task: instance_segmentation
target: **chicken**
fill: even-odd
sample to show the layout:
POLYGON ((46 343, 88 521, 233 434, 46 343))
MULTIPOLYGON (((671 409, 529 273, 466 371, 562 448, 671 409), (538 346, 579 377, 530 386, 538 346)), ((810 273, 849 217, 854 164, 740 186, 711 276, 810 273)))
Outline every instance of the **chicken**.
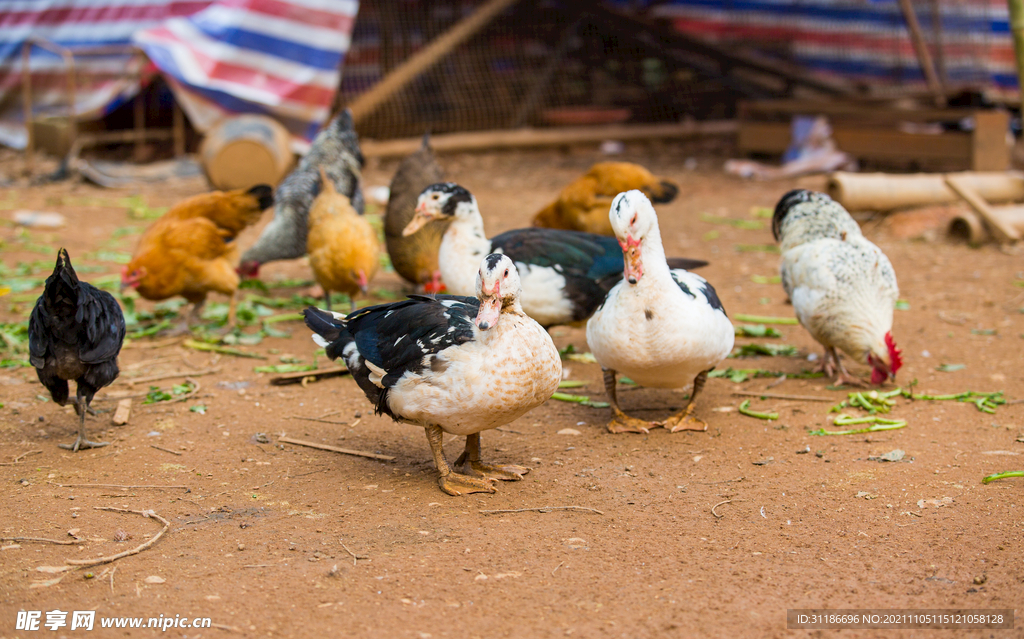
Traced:
POLYGON ((338 192, 321 167, 323 189, 310 206, 308 242, 309 261, 317 281, 324 290, 326 308, 330 310, 330 291, 337 291, 347 294, 351 301, 351 310, 355 311, 355 298, 358 293, 367 294, 369 281, 377 271, 380 259, 380 245, 376 231, 370 223, 353 209, 348 198, 338 192))
POLYGON ((332 359, 343 358, 352 375, 378 414, 387 414, 397 421, 423 426, 439 472, 438 485, 449 495, 495 491, 490 480, 517 481, 530 469, 515 465, 497 466, 484 463, 480 456, 480 432, 507 424, 546 401, 558 387, 562 372, 559 354, 546 330, 525 315, 519 301, 521 286, 516 266, 506 255, 490 254, 481 259, 476 280, 476 297, 415 295, 406 300, 362 309, 346 317, 309 307, 304 313, 307 326, 314 332, 313 339, 332 359), (454 472, 445 459, 442 444, 443 433, 466 436, 465 450, 453 466, 463 467, 467 474, 454 472))
POLYGON ((657 216, 649 200, 639 191, 634 190, 618 195, 610 206, 609 217, 623 251, 624 279, 619 281, 587 323, 587 342, 595 358, 603 369, 605 386, 611 403, 612 418, 608 425, 609 432, 647 432, 651 426, 663 426, 673 432, 681 430, 707 430, 706 422, 693 417, 692 412, 710 371, 729 355, 734 345, 734 329, 713 287, 704 278, 681 269, 672 269, 666 262, 657 216), (649 387, 683 389, 692 386, 689 400, 684 409, 662 422, 653 423, 627 416, 618 405, 616 391, 616 373, 626 374, 638 384, 649 387))
POLYGON ((392 264, 401 277, 416 285, 422 285, 425 293, 441 293, 440 273, 438 262, 438 253, 441 241, 448 224, 442 220, 432 221, 414 235, 403 236, 402 232, 414 216, 419 194, 428 186, 443 181, 443 171, 437 162, 429 145, 429 134, 423 136, 422 147, 402 160, 392 180, 390 187, 390 196, 384 217, 384 229, 386 246, 392 264))
POLYGON ((840 360, 837 349, 872 368, 871 383, 880 384, 895 376, 902 363, 901 351, 897 348, 891 332, 898 289, 895 273, 889 259, 876 245, 864 238, 857 223, 842 206, 825 194, 804 190, 792 190, 784 195, 775 208, 772 223, 773 235, 780 245, 782 256, 780 267, 782 285, 792 301, 799 322, 825 349, 822 368, 826 375, 834 376, 835 383, 863 383, 849 374, 840 360))
POLYGON ((238 252, 234 238, 242 229, 258 221, 263 212, 272 202, 272 189, 266 185, 258 185, 250 189, 204 194, 190 198, 173 207, 146 229, 140 238, 132 259, 122 270, 121 288, 134 287, 144 299, 157 301, 180 295, 194 305, 191 313, 178 328, 178 332, 187 332, 190 324, 198 322, 208 292, 219 292, 230 297, 228 326, 235 325, 236 293, 240 280, 236 268, 238 252))
POLYGON ((609 207, 614 197, 620 193, 632 190, 641 190, 653 203, 666 203, 672 201, 678 192, 678 187, 670 181, 655 176, 642 166, 626 162, 601 162, 593 165, 587 173, 563 188, 557 199, 537 213, 533 219, 533 226, 580 231, 608 235, 614 235, 608 216, 609 207))
POLYGON ((299 161, 298 166, 278 185, 274 205, 274 217, 262 231, 254 244, 243 253, 239 272, 246 278, 258 277, 260 265, 272 261, 300 258, 306 254, 307 246, 309 209, 321 188, 320 166, 323 166, 338 192, 346 196, 359 214, 364 212, 364 201, 359 182, 364 161, 353 126, 351 114, 347 109, 341 112, 316 135, 307 154, 299 161))
POLYGON ((107 446, 106 442, 87 441, 85 434, 85 414, 92 411, 90 404, 96 392, 114 381, 119 373, 117 358, 126 333, 125 320, 120 306, 112 295, 78 279, 66 250, 61 248, 53 272, 46 280, 43 294, 38 299, 30 315, 28 333, 31 364, 35 367, 40 381, 48 390, 55 403, 65 406, 69 400, 69 380, 76 380, 76 397, 71 400, 79 417, 78 436, 74 444, 60 444, 60 448, 75 450, 107 446))

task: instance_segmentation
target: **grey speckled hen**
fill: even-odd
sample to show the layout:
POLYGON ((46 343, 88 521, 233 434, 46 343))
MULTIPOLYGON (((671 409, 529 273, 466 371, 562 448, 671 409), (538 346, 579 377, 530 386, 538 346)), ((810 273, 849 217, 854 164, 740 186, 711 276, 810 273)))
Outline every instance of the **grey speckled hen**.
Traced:
POLYGON ((275 194, 274 217, 251 247, 243 254, 239 271, 244 277, 256 277, 262 264, 273 261, 299 258, 306 254, 307 244, 309 208, 321 189, 320 167, 323 167, 338 192, 348 197, 356 211, 362 214, 364 210, 364 201, 360 184, 361 172, 364 162, 350 112, 346 108, 317 134, 308 153, 300 160, 298 165, 279 185, 275 194))
POLYGON ((847 372, 839 359, 837 349, 872 367, 871 382, 877 384, 894 377, 903 360, 891 333, 898 288, 894 270, 888 258, 878 247, 863 236, 857 223, 842 206, 825 194, 794 189, 783 196, 775 209, 771 228, 783 254, 780 269, 782 285, 792 301, 799 323, 826 349, 822 369, 838 383, 862 383, 847 372))

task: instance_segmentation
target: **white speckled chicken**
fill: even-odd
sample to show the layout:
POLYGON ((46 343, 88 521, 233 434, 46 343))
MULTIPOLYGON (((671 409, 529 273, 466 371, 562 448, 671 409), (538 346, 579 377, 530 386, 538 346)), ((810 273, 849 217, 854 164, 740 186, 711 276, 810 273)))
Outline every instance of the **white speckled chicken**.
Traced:
POLYGON ((315 332, 314 339, 332 359, 342 357, 356 381, 380 414, 424 427, 440 475, 438 482, 442 490, 451 495, 478 492, 496 492, 490 480, 518 481, 530 469, 516 465, 494 466, 483 463, 480 457, 480 432, 509 423, 546 401, 557 388, 562 374, 559 354, 547 332, 524 313, 520 303, 521 284, 515 265, 508 257, 492 253, 483 259, 478 272, 475 298, 451 295, 411 296, 404 301, 364 308, 346 317, 313 308, 305 310, 306 324, 315 332), (443 432, 466 436, 465 451, 454 464, 468 474, 454 473, 443 455, 443 432))
POLYGON ((799 323, 826 349, 821 369, 838 383, 864 384, 858 378, 851 376, 840 360, 836 348, 872 368, 871 383, 880 384, 895 376, 902 363, 901 352, 896 346, 891 333, 895 303, 898 297, 896 277, 889 259, 876 245, 864 238, 858 225, 844 208, 825 194, 804 190, 792 190, 784 195, 775 208, 772 224, 773 235, 780 245, 782 256, 780 267, 782 285, 792 301, 799 323))
POLYGON ((618 195, 612 203, 609 215, 612 228, 624 254, 624 279, 612 288, 603 304, 587 322, 587 343, 604 372, 604 381, 612 407, 612 418, 608 426, 610 432, 647 432, 651 426, 663 426, 673 432, 681 430, 707 430, 707 423, 692 416, 696 398, 704 386, 708 373, 730 353, 734 344, 734 329, 713 287, 703 278, 682 269, 671 269, 666 262, 657 216, 651 203, 641 191, 633 190, 618 195), (654 423, 625 415, 618 405, 615 386, 617 373, 622 373, 641 385, 658 388, 684 388, 693 386, 687 406, 663 422, 654 423))

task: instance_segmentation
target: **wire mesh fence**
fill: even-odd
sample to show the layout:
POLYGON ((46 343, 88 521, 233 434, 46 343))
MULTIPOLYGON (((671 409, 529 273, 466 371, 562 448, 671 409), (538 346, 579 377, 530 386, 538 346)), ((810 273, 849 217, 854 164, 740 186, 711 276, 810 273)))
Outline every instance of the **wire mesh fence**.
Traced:
MULTIPOLYGON (((382 103, 359 126, 364 136, 383 139, 433 133, 567 124, 677 121, 684 118, 707 119, 733 116, 738 99, 790 96, 793 86, 787 82, 766 83, 732 67, 728 57, 734 51, 749 51, 754 58, 790 64, 814 76, 844 81, 852 94, 891 95, 924 90, 924 77, 898 0, 701 0, 589 2, 521 0, 382 103), (673 41, 615 17, 618 11, 718 48, 709 52, 673 41)), ((926 0, 912 3, 945 90, 984 89, 994 95, 1017 95, 1006 4, 998 0, 926 0)), ((350 102, 486 1, 363 0, 344 69, 339 103, 350 102)))

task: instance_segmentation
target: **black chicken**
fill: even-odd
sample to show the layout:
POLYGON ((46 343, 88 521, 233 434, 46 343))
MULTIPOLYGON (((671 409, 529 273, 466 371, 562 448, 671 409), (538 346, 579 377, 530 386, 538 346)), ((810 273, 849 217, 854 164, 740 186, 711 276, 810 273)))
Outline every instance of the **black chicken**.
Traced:
POLYGON ((76 452, 80 449, 107 446, 102 442, 91 442, 85 438, 85 414, 92 411, 90 404, 96 392, 116 379, 119 373, 117 360, 126 332, 125 320, 120 307, 112 295, 78 279, 66 250, 59 250, 54 272, 46 280, 44 292, 37 301, 30 317, 28 330, 30 358, 41 382, 50 392, 52 399, 63 407, 69 400, 69 379, 77 382, 76 398, 72 400, 80 420, 78 437, 74 444, 63 444, 59 446, 76 452))

